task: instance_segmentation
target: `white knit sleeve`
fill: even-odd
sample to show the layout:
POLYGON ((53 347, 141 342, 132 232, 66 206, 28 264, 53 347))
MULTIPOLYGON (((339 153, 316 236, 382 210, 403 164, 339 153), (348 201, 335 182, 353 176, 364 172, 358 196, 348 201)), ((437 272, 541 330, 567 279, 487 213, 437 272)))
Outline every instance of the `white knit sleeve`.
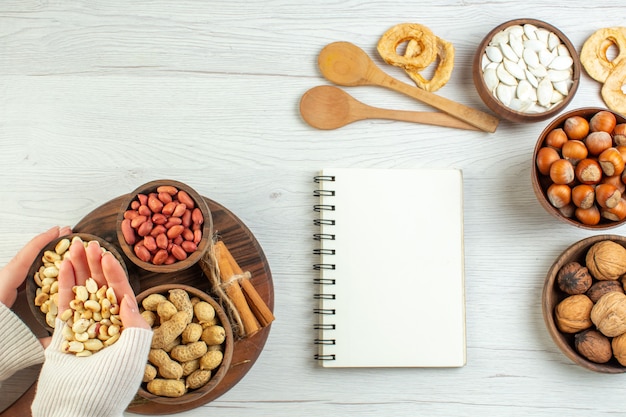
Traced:
POLYGON ((6 380, 17 371, 44 361, 44 350, 37 338, 26 324, 8 307, 0 302, 0 381, 6 380))
POLYGON ((36 394, 31 408, 33 417, 43 416, 50 417, 121 417, 124 411, 135 395, 141 383, 152 339, 152 330, 136 328, 128 328, 123 330, 117 342, 88 357, 76 357, 75 355, 61 352, 60 348, 63 338, 61 330, 66 324, 57 319, 51 344, 45 351, 46 359, 39 377, 36 394))

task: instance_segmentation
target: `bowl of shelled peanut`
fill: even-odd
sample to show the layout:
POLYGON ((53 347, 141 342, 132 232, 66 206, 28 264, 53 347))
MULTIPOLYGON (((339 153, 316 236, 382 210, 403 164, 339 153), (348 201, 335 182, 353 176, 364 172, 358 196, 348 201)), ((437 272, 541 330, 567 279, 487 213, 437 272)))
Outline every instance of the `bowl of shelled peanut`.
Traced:
POLYGON ((26 282, 26 291, 31 311, 38 322, 47 330, 52 333, 54 329, 58 311, 57 299, 58 295, 58 276, 61 263, 69 254, 70 245, 76 239, 80 239, 85 246, 92 241, 97 241, 103 251, 111 252, 121 264, 123 269, 127 270, 125 262, 115 245, 101 237, 85 233, 74 233, 57 238, 42 249, 29 269, 26 282))
POLYGON ((603 230, 622 225, 626 220, 626 171, 624 170, 626 157, 626 117, 607 109, 590 107, 573 110, 562 114, 549 123, 540 135, 533 152, 531 175, 533 190, 542 207, 555 217, 570 225, 591 230, 603 230))
POLYGON ((137 296, 142 315, 154 330, 151 348, 142 383, 138 393, 142 397, 154 402, 170 404, 181 404, 194 401, 214 390, 227 373, 233 356, 234 338, 228 317, 218 302, 206 293, 194 287, 174 284, 166 284, 156 286, 144 291, 137 296))
POLYGON ((117 237, 124 254, 136 265, 142 269, 154 272, 167 273, 184 270, 197 263, 210 246, 212 230, 212 217, 205 199, 191 187, 181 182, 173 180, 155 180, 139 186, 124 199, 117 218, 117 237))

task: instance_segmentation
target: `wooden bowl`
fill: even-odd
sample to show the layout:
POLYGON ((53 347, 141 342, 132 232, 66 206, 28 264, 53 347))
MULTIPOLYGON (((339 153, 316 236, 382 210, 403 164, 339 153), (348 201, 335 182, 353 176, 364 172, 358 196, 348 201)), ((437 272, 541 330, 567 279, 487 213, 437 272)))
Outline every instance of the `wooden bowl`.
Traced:
POLYGON ((179 284, 165 284, 156 286, 144 291, 137 296, 137 300, 140 306, 143 300, 151 294, 162 294, 167 297, 169 291, 173 289, 182 289, 188 292, 190 297, 196 297, 211 304, 214 308, 220 325, 224 328, 226 336, 223 346, 223 358, 222 362, 216 370, 212 371, 211 379, 203 386, 197 389, 187 391, 183 396, 174 398, 158 396, 151 393, 146 389, 146 384, 143 382, 138 392, 141 397, 157 403, 173 405, 188 403, 196 400, 208 394, 219 385, 229 370, 233 356, 234 342, 234 335, 227 315, 218 302, 206 293, 198 289, 191 286, 179 284))
POLYGON ((545 22, 539 20, 526 18, 524 19, 517 19, 506 22, 496 27, 486 35, 478 47, 473 60, 473 79, 477 92, 486 105, 495 113, 499 116, 513 122, 536 122, 548 119, 561 112, 569 104, 577 90, 580 81, 581 67, 580 61, 576 49, 567 37, 557 28, 545 22), (540 112, 527 112, 516 110, 504 104, 497 97, 488 87, 483 76, 483 56, 487 47, 493 39, 495 35, 507 28, 518 25, 522 26, 526 24, 531 24, 539 28, 545 29, 557 35, 560 40, 567 48, 573 60, 573 67, 572 84, 568 93, 563 100, 546 111, 540 112))
POLYGON ((556 277, 559 270, 565 265, 570 262, 575 261, 584 266, 586 253, 591 246, 600 241, 607 240, 611 240, 625 247, 626 247, 626 237, 615 235, 605 234, 586 238, 573 244, 564 251, 557 259, 549 270, 545 280, 542 295, 542 308, 545 324, 550 335, 553 340, 562 352, 571 360, 575 363, 585 368, 596 372, 607 373, 622 373, 626 372, 626 367, 622 366, 613 357, 609 362, 602 364, 593 362, 584 357, 577 352, 574 346, 574 334, 569 334, 561 332, 556 325, 554 315, 554 311, 557 304, 568 295, 561 291, 556 283, 556 277))
MULTIPOLYGON (((604 230, 616 227, 622 225, 626 220, 615 221, 609 220, 603 217, 597 225, 588 225, 584 224, 574 217, 568 217, 550 203, 547 194, 547 190, 552 182, 549 177, 540 173, 536 163, 538 152, 544 145, 548 133, 554 129, 562 127, 564 123, 569 117, 576 116, 582 116, 588 120, 590 118, 599 111, 608 111, 604 108, 587 107, 569 111, 560 115, 547 125, 539 136, 533 152, 531 172, 531 181, 535 195, 542 207, 552 215, 561 221, 579 228, 594 230, 604 230)), ((626 123, 626 118, 620 114, 607 110, 615 115, 618 124, 622 123, 626 123)))
MULTIPOLYGON (((128 197, 123 202, 120 209, 117 220, 116 231, 119 243, 125 255, 136 265, 145 270, 161 273, 166 273, 182 271, 190 267, 199 261, 209 247, 213 231, 212 216, 204 198, 188 185, 178 181, 166 179, 149 182, 140 186, 130 193, 128 197), (136 255, 135 246, 127 243, 122 230, 122 222, 124 221, 126 211, 130 209, 133 201, 137 201, 139 195, 147 196, 152 193, 156 193, 159 186, 173 186, 180 190, 185 191, 193 200, 195 207, 199 208, 202 213, 204 221, 200 226, 202 234, 201 240, 197 244, 197 248, 195 251, 188 253, 186 258, 182 260, 175 260, 171 263, 161 264, 155 264, 151 261, 146 261, 141 259, 136 255)), ((135 234, 136 242, 141 242, 144 238, 135 234)), ((155 250, 150 255, 154 256, 155 250)))
POLYGON ((41 287, 36 282, 35 275, 44 265, 43 256, 49 251, 54 252, 57 245, 61 240, 67 239, 71 242, 77 236, 85 242, 95 241, 99 242, 100 246, 113 254, 122 266, 128 277, 128 271, 124 259, 114 244, 96 235, 85 233, 73 233, 68 235, 60 237, 51 242, 42 249, 38 255, 35 261, 31 266, 28 272, 26 283, 26 291, 31 311, 36 319, 48 332, 52 333, 55 329, 46 322, 46 314, 42 312, 41 307, 35 305, 34 301, 37 294, 37 290, 41 287))

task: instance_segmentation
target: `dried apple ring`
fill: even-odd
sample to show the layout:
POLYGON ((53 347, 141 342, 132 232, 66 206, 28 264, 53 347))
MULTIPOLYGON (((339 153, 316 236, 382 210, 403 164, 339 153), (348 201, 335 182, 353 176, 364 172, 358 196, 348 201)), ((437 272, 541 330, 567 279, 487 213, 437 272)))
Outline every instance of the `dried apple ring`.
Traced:
POLYGON ((433 62, 437 55, 437 44, 436 37, 430 29, 422 25, 413 23, 403 23, 394 26, 384 33, 378 42, 377 49, 384 61, 389 64, 403 68, 406 70, 418 71, 425 68, 433 62), (416 41, 416 46, 413 52, 410 56, 398 54, 398 46, 408 41, 416 41))
MULTIPOLYGON (((417 71, 405 70, 418 87, 430 92, 436 91, 445 85, 449 81, 453 69, 455 52, 452 43, 446 41, 436 36, 437 44, 437 57, 439 61, 433 75, 429 81, 417 71)), ((406 51, 405 56, 410 56, 415 53, 415 49, 417 45, 415 41, 410 41, 406 51)))
POLYGON ((626 83, 626 60, 621 60, 613 69, 604 83, 601 90, 601 94, 604 101, 608 108, 620 114, 626 114, 626 95, 622 89, 622 88, 626 83))
POLYGON ((583 66, 590 77, 602 83, 606 81, 610 74, 619 63, 622 60, 626 57, 626 28, 622 27, 610 27, 597 30, 584 42, 580 55, 580 60, 583 66), (607 51, 613 45, 619 50, 615 58, 611 60, 607 57, 607 51))

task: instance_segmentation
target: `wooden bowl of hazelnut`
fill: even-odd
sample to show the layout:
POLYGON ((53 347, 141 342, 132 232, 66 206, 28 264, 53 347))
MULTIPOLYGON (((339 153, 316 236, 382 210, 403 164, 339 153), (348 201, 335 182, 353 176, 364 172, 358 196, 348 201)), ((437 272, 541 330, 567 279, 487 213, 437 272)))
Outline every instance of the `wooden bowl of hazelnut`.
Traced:
POLYGON ((566 356, 575 363, 589 370, 604 373, 626 373, 626 295, 621 277, 626 273, 626 237, 605 234, 586 238, 571 245, 559 256, 548 272, 543 288, 542 299, 542 308, 544 320, 549 333, 555 343, 566 356))
POLYGON ((499 116, 512 122, 535 122, 549 119, 565 109, 572 99, 578 87, 581 73, 581 65, 576 49, 567 37, 557 28, 540 20, 524 18, 508 21, 496 27, 485 36, 476 51, 473 61, 473 79, 477 92, 486 105, 499 116))
POLYGON ((562 114, 547 125, 540 135, 533 152, 531 175, 533 190, 540 204, 552 215, 570 225, 591 230, 604 230, 622 225, 626 220, 626 173, 624 169, 626 158, 626 118, 618 113, 602 108, 589 107, 573 110, 562 114))
POLYGON ((130 193, 121 206, 117 221, 117 237, 124 254, 136 265, 145 270, 162 273, 169 273, 184 270, 197 263, 208 249, 212 238, 212 217, 205 199, 191 187, 181 182, 167 179, 151 181, 140 186, 130 193))
POLYGON ((227 315, 218 302, 205 292, 191 286, 176 284, 165 284, 156 286, 144 291, 137 296, 142 315, 154 330, 151 350, 141 386, 138 392, 140 396, 153 402, 165 404, 183 404, 195 401, 213 392, 224 379, 230 368, 234 346, 234 335, 227 315))

